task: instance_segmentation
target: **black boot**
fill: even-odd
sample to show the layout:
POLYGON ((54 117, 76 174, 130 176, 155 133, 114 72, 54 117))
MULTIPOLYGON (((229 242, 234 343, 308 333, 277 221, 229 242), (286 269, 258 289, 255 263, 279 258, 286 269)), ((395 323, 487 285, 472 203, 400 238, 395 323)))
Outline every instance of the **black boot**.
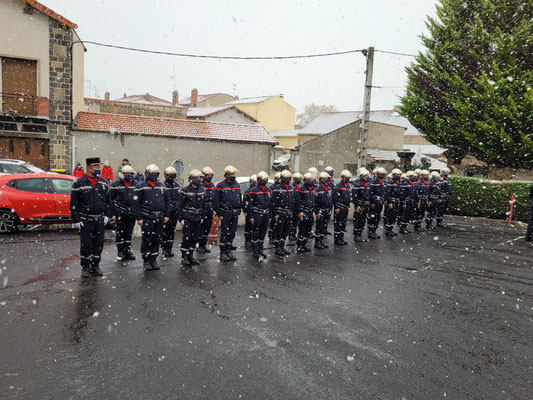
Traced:
POLYGON ((230 252, 232 251, 227 251, 227 255, 230 261, 235 261, 237 258, 233 255, 234 254, 230 252))
POLYGON ((160 268, 156 260, 152 260, 150 263, 153 270, 159 270, 160 268))
POLYGON ((181 252, 182 254, 182 258, 181 265, 187 267, 191 266, 191 263, 189 258, 187 252, 182 250, 181 252))
POLYGON ((98 265, 93 265, 90 270, 91 275, 96 276, 100 276, 100 277, 104 275, 103 272, 98 265))
POLYGON ((194 257, 194 253, 193 251, 189 251, 188 256, 189 262, 190 260, 191 265, 200 265, 200 262, 196 259, 194 257))
POLYGON ((393 237, 394 235, 392 231, 392 229, 386 229, 385 235, 388 237, 393 237))
POLYGON ((368 236, 369 239, 374 239, 372 240, 380 239, 382 238, 378 235, 377 235, 375 231, 369 231, 368 236))
POLYGON ((307 243, 303 245, 303 250, 306 252, 311 252, 311 248, 307 245, 307 243))
POLYGON ((255 259, 259 259, 260 256, 258 252, 254 250, 252 252, 252 257, 257 258, 255 259))
POLYGON ((290 255, 291 253, 291 251, 287 249, 283 246, 281 246, 281 248, 285 255, 290 255))
POLYGON ((446 224, 444 224, 442 220, 437 220, 437 224, 436 226, 438 227, 445 228, 447 227, 446 224))
POLYGON ((347 242, 342 238, 339 237, 335 239, 334 244, 337 245, 344 246, 342 245, 347 245, 347 242))
POLYGON ((170 251, 169 249, 163 249, 162 254, 163 258, 166 259, 172 257, 173 255, 170 251))
POLYGON ((415 232, 424 232, 424 230, 421 225, 415 225, 415 232))
POLYGON ((289 236, 289 241, 293 242, 297 241, 297 237, 295 236, 289 236))
POLYGON ((145 271, 149 271, 152 270, 152 266, 150 261, 146 260, 144 260, 143 263, 143 268, 145 271))
POLYGON ((406 229, 408 228, 404 226, 403 225, 400 229, 399 233, 402 234, 406 234, 411 233, 406 229))
POLYGON ((81 276, 83 278, 87 278, 91 277, 91 275, 89 267, 82 267, 81 276))
POLYGON ((128 249, 125 254, 126 259, 129 260, 135 260, 136 258, 131 249, 128 249))
POLYGON ((125 251, 118 251, 116 259, 118 261, 122 261, 126 260, 126 256, 124 252, 125 251))
POLYGON ((258 253, 260 253, 258 254, 264 258, 267 258, 267 255, 265 254, 263 249, 261 248, 258 253))
POLYGON ((282 247, 278 245, 279 246, 276 246, 275 250, 275 254, 279 256, 285 256, 285 254, 282 247))
POLYGON ((326 243, 324 243, 324 238, 322 238, 324 237, 320 238, 320 242, 322 246, 324 249, 328 249, 329 247, 330 246, 326 243))
POLYGON ((325 248, 321 242, 321 238, 317 237, 315 240, 314 248, 315 247, 317 249, 323 249, 325 248))
POLYGON ((231 251, 237 250, 237 247, 232 245, 230 248, 231 251))
POLYGON ((220 253, 220 260, 225 262, 227 261, 231 261, 231 260, 226 250, 221 250, 220 253))

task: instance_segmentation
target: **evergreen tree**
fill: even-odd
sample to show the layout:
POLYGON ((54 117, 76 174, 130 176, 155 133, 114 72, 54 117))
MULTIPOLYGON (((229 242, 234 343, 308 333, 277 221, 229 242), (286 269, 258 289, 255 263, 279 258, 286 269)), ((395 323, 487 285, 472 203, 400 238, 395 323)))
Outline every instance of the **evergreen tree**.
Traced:
POLYGON ((429 18, 427 25, 430 35, 421 37, 427 51, 418 55, 415 62, 407 68, 408 82, 406 94, 402 99, 400 111, 430 142, 449 149, 451 158, 460 158, 467 154, 494 165, 533 168, 533 0, 440 0, 437 10, 437 19, 429 18))

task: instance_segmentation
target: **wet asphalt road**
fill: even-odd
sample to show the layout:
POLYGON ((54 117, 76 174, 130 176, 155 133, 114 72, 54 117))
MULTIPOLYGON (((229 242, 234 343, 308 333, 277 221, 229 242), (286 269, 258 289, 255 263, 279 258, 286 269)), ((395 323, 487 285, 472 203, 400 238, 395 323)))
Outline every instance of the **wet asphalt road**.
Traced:
MULTIPOLYGON (((503 222, 457 218, 449 228, 424 233, 325 250, 303 255, 290 255, 284 262, 273 256, 260 264, 242 249, 237 251, 238 262, 221 265, 216 249, 197 267, 186 271, 179 266, 180 257, 162 263, 161 271, 143 272, 141 260, 123 264, 114 261, 115 251, 110 237, 106 244, 102 266, 106 277, 82 281, 79 277, 78 239, 75 231, 53 232, 30 232, 0 237, 0 327, 0 399, 131 398, 235 399, 532 399, 533 353, 533 247, 523 244, 523 228, 508 228, 503 222)), ((140 242, 135 242, 137 257, 140 242)))

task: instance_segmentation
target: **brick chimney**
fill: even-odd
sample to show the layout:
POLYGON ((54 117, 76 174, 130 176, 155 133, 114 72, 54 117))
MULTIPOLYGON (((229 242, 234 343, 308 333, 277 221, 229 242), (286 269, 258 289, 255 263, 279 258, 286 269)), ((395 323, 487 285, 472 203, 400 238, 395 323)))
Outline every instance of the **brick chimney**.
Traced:
POLYGON ((150 99, 150 97, 149 93, 146 93, 145 95, 145 99, 148 100, 150 99))
POLYGON ((125 91, 123 96, 124 98, 128 96, 127 95, 125 91))
POLYGON ((173 106, 177 106, 179 102, 179 94, 177 90, 174 90, 172 93, 172 102, 173 106))
POLYGON ((191 92, 191 104, 196 104, 198 101, 198 91, 195 87, 191 92))
POLYGON ((106 91, 104 96, 104 100, 109 101, 110 101, 110 93, 107 91, 106 91))

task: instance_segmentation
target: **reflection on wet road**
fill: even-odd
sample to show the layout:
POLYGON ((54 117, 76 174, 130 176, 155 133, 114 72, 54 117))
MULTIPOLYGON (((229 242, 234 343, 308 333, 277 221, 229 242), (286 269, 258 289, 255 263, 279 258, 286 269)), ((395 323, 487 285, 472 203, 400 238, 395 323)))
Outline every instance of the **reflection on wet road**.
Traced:
POLYGON ((533 249, 514 239, 523 233, 500 222, 457 218, 449 228, 428 233, 328 249, 280 260, 272 255, 265 263, 258 263, 247 251, 237 250, 238 262, 221 265, 216 250, 201 261, 201 265, 188 270, 179 267, 179 258, 163 262, 160 272, 143 272, 140 259, 129 264, 114 262, 115 250, 112 242, 106 242, 103 261, 104 279, 80 280, 76 232, 28 232, 0 239, 0 325, 0 398, 212 398, 307 399, 402 398, 529 399, 532 388, 533 249))

